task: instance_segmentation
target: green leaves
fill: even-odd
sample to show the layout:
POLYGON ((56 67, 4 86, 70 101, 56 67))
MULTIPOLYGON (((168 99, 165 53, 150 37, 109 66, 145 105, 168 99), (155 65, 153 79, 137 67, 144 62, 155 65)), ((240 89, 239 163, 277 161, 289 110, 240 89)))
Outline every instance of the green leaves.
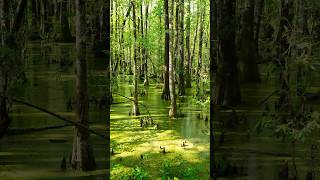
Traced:
POLYGON ((258 134, 262 133, 263 131, 263 130, 267 129, 271 129, 273 127, 273 123, 272 119, 268 118, 262 118, 258 120, 255 126, 255 129, 258 134))

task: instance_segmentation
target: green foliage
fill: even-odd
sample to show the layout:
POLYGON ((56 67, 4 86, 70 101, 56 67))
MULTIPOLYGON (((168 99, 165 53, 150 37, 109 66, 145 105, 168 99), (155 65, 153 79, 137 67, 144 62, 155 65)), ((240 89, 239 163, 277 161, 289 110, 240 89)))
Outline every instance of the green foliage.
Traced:
POLYGON ((165 161, 162 166, 161 171, 160 169, 160 174, 162 178, 162 180, 169 180, 174 178, 176 174, 175 169, 175 168, 171 162, 169 161, 165 161))
POLYGON ((169 180, 179 178, 189 180, 191 180, 199 178, 199 174, 202 168, 204 167, 198 166, 190 166, 187 161, 183 160, 181 160, 181 162, 177 164, 174 164, 168 160, 164 162, 160 171, 160 173, 162 180, 169 180))
POLYGON ((114 166, 113 164, 113 169, 123 170, 117 174, 121 174, 118 176, 117 175, 117 179, 122 180, 144 180, 149 179, 149 176, 147 172, 143 169, 139 167, 136 167, 132 169, 128 170, 124 170, 123 169, 120 164, 115 164, 114 166))
POLYGON ((319 112, 314 112, 310 113, 307 113, 302 116, 304 117, 298 117, 297 115, 293 116, 288 116, 287 118, 287 122, 285 123, 280 122, 282 121, 281 116, 277 114, 270 114, 269 116, 259 119, 255 127, 257 133, 260 133, 267 129, 272 130, 273 133, 276 137, 281 138, 284 140, 295 141, 305 142, 308 136, 309 137, 315 132, 320 129, 320 118, 319 112))
POLYGON ((141 180, 146 179, 148 177, 148 173, 142 169, 138 167, 137 166, 134 170, 132 175, 134 179, 141 180))

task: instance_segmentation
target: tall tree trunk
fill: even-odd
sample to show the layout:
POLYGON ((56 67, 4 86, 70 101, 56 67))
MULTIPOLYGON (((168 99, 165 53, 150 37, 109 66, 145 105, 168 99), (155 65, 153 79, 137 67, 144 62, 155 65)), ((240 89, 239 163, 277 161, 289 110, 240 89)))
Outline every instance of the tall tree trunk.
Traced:
POLYGON ((143 0, 141 0, 140 5, 140 19, 139 23, 141 32, 141 37, 142 41, 139 41, 140 55, 139 53, 141 62, 140 76, 142 79, 145 75, 145 46, 144 39, 145 41, 144 28, 144 24, 143 7, 143 0))
MULTIPOLYGON (((25 19, 25 15, 27 7, 27 0, 21 0, 17 7, 16 14, 12 19, 13 23, 10 30, 10 27, 9 22, 10 22, 9 17, 4 21, 9 21, 8 23, 9 23, 7 27, 5 28, 8 33, 6 35, 4 44, 8 47, 14 49, 16 49, 21 42, 17 42, 17 34, 22 26, 25 19)), ((6 12, 6 9, 3 10, 6 12)), ((8 1, 7 4, 8 6, 8 1)), ((4 4, 6 4, 5 2, 4 4)), ((6 8, 6 5, 5 7, 6 8)), ((9 10, 8 11, 9 13, 9 10)))
POLYGON ((73 42, 73 39, 70 31, 69 22, 69 16, 67 6, 67 2, 66 0, 62 0, 60 4, 60 18, 61 30, 61 34, 60 41, 67 42, 73 42))
POLYGON ((217 2, 216 0, 212 0, 211 2, 210 0, 210 179, 215 180, 217 171, 215 161, 215 151, 214 147, 215 143, 214 130, 214 121, 216 113, 215 108, 215 103, 214 105, 215 99, 214 93, 215 85, 215 79, 217 71, 217 45, 214 43, 217 42, 217 10, 218 10, 217 6, 217 2))
POLYGON ((5 30, 6 30, 5 26, 5 22, 4 18, 5 20, 4 14, 5 16, 4 11, 4 1, 6 0, 0 0, 0 18, 1 16, 0 23, 0 34, 1 32, 0 37, 1 35, 0 39, 1 37, 0 41, 1 39, 0 43, 1 43, 0 45, 3 46, 4 46, 5 40, 5 30))
MULTIPOLYGON (((3 38, 1 41, 1 46, 16 50, 16 52, 20 52, 21 50, 20 49, 21 45, 18 45, 17 39, 17 35, 22 27, 23 21, 25 18, 25 14, 27 6, 27 0, 21 0, 19 4, 17 6, 16 14, 13 18, 13 22, 12 29, 10 29, 10 21, 8 15, 9 9, 9 4, 10 3, 5 0, 0 0, 0 2, 1 14, 4 16, 1 16, 0 24, 1 28, 1 36, 2 34, 3 38)), ((5 133, 11 121, 8 114, 9 114, 9 110, 8 105, 7 98, 9 79, 9 73, 7 72, 2 72, 3 78, 3 82, 1 83, 0 92, 0 137, 2 137, 5 133)), ((19 53, 16 58, 23 59, 23 57, 19 57, 19 53)))
POLYGON ((43 12, 43 33, 45 34, 49 33, 52 29, 52 21, 50 7, 51 9, 50 2, 52 1, 46 0, 42 0, 43 10, 42 8, 43 12))
POLYGON ((41 19, 40 20, 39 7, 39 2, 37 0, 33 0, 31 1, 32 9, 32 17, 31 22, 32 32, 31 39, 38 39, 40 38, 39 33, 40 28, 39 23, 41 19))
POLYGON ((308 25, 305 9, 305 0, 299 0, 299 24, 300 30, 302 33, 303 34, 307 35, 309 34, 308 25))
POLYGON ((137 58, 138 60, 137 54, 138 56, 137 38, 137 34, 136 19, 136 6, 134 2, 132 0, 132 6, 133 20, 134 38, 134 76, 134 82, 133 80, 134 86, 134 94, 133 111, 133 115, 140 115, 140 113, 138 103, 138 65, 137 58))
POLYGON ((235 41, 236 33, 235 27, 236 27, 234 19, 235 19, 235 14, 236 0, 221 0, 221 6, 218 21, 218 25, 219 31, 218 35, 219 41, 219 51, 220 49, 219 56, 220 60, 219 61, 216 82, 216 86, 215 95, 217 104, 232 105, 236 105, 240 103, 241 99, 240 92, 240 88, 238 76, 237 61, 235 41))
POLYGON ((180 14, 179 21, 179 31, 180 40, 178 41, 180 52, 180 59, 178 72, 179 78, 178 84, 179 86, 179 95, 184 95, 185 93, 185 87, 184 70, 184 57, 185 59, 184 50, 184 18, 184 0, 180 0, 179 7, 179 16, 180 14))
POLYGON ((187 11, 188 13, 186 29, 186 41, 187 59, 186 76, 186 88, 191 88, 191 65, 192 67, 191 61, 191 57, 190 42, 190 38, 191 20, 191 0, 189 0, 188 5, 187 11))
MULTIPOLYGON (((76 66, 77 70, 76 81, 77 106, 76 115, 78 122, 85 126, 89 127, 88 118, 88 105, 87 82, 87 76, 86 53, 86 48, 85 33, 86 29, 85 2, 84 0, 75 0, 76 10, 76 45, 77 53, 76 66)), ((90 135, 88 131, 79 127, 75 127, 72 160, 72 168, 85 171, 94 170, 96 167, 93 151, 90 139, 90 135)))
MULTIPOLYGON (((164 46, 162 45, 163 39, 162 41, 163 36, 161 35, 163 35, 162 26, 162 16, 159 12, 159 24, 161 27, 159 29, 160 34, 158 40, 158 60, 160 63, 163 59, 163 54, 162 54, 163 52, 162 47, 164 46)), ((161 74, 163 74, 162 77, 164 81, 164 73, 161 74)), ((154 70, 153 68, 153 72, 155 72, 154 70)))
MULTIPOLYGON (((176 13, 175 24, 176 32, 174 54, 175 52, 174 56, 171 56, 169 66, 170 66, 169 73, 170 92, 171 106, 169 113, 169 117, 172 118, 177 117, 177 108, 176 101, 175 76, 175 72, 176 62, 179 52, 179 7, 180 6, 176 5, 176 13)), ((178 0, 176 0, 176 1, 178 5, 178 0)))
POLYGON ((246 83, 255 83, 260 82, 260 76, 258 68, 257 57, 256 58, 257 53, 254 53, 258 50, 257 49, 254 37, 254 14, 255 0, 247 0, 246 3, 246 7, 242 16, 241 30, 240 35, 240 42, 239 61, 242 65, 241 73, 242 75, 242 81, 246 83))
MULTIPOLYGON (((145 45, 144 50, 145 66, 144 70, 145 68, 144 86, 145 86, 149 85, 148 72, 148 60, 149 54, 148 49, 145 45)), ((145 11, 145 43, 146 41, 148 45, 148 16, 149 6, 150 5, 146 4, 145 11)))
POLYGON ((254 40, 255 38, 256 55, 257 60, 261 59, 260 58, 259 49, 260 51, 259 46, 259 41, 261 25, 261 22, 263 14, 264 0, 256 0, 255 16, 256 18, 255 22, 256 26, 255 31, 255 35, 254 40))
POLYGON ((197 75, 197 95, 199 95, 200 91, 201 76, 202 70, 202 53, 203 41, 204 27, 204 23, 205 11, 200 11, 202 12, 200 25, 199 36, 199 45, 198 58, 197 75))
MULTIPOLYGON (((117 42, 118 38, 118 31, 119 27, 118 22, 119 17, 118 16, 118 6, 119 2, 116 0, 112 2, 115 4, 114 10, 115 12, 115 18, 114 31, 113 33, 116 40, 117 42)), ((113 74, 116 74, 118 70, 119 58, 120 60, 119 53, 120 55, 119 50, 116 45, 113 49, 114 53, 114 58, 113 63, 116 63, 113 70, 113 74)))
POLYGON ((170 0, 164 0, 165 19, 164 23, 165 27, 165 47, 164 60, 165 64, 164 77, 164 87, 162 95, 162 99, 168 100, 170 99, 169 82, 169 45, 170 38, 169 36, 170 32, 169 27, 169 10, 168 1, 170 0))
MULTIPOLYGON (((107 81, 106 85, 107 87, 106 91, 107 97, 108 103, 107 101, 106 112, 107 112, 106 117, 106 122, 107 126, 106 131, 106 137, 108 137, 109 142, 110 142, 110 108, 112 96, 111 89, 110 77, 111 67, 110 69, 111 63, 111 53, 110 44, 111 40, 110 35, 111 37, 110 26, 110 4, 111 4, 110 0, 105 0, 105 4, 104 5, 105 7, 103 19, 104 19, 103 28, 102 28, 106 33, 105 32, 106 36, 105 38, 102 38, 106 40, 106 72, 107 76, 106 77, 107 81), (105 22, 105 26, 104 25, 105 22)), ((110 153, 107 157, 107 177, 110 177, 110 153)), ((110 152, 109 150, 110 148, 110 143, 109 143, 107 143, 107 151, 110 152)))
POLYGON ((7 99, 8 81, 8 73, 5 73, 3 79, 4 83, 2 85, 1 83, 0 96, 0 138, 3 137, 11 121, 8 114, 7 99))
POLYGON ((10 5, 10 0, 2 0, 3 7, 2 11, 3 9, 3 17, 2 15, 3 19, 2 19, 4 24, 3 26, 7 29, 5 30, 9 31, 10 29, 10 19, 9 15, 10 13, 9 9, 10 5))
MULTIPOLYGON (((199 17, 200 11, 201 11, 199 7, 198 7, 197 11, 198 11, 196 19, 195 33, 193 42, 193 46, 190 59, 190 62, 191 66, 195 55, 196 44, 198 43, 196 43, 197 41, 198 31, 199 17)), ((190 68, 190 78, 192 74, 192 66, 190 68)))

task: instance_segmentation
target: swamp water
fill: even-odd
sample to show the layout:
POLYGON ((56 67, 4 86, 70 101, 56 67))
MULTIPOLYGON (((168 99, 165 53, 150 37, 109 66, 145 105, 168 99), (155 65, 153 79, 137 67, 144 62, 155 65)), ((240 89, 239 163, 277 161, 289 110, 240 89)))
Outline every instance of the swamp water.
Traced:
MULTIPOLYGON (((146 109, 140 104, 141 116, 137 117, 129 116, 130 109, 132 109, 132 102, 118 95, 113 96, 115 104, 111 107, 111 146, 114 150, 112 157, 111 179, 132 179, 132 177, 149 177, 145 179, 162 179, 166 177, 185 179, 209 179, 209 122, 205 120, 208 115, 208 108, 195 103, 190 96, 179 98, 178 109, 185 116, 175 119, 168 118, 170 102, 161 100, 162 86, 154 82, 147 88, 140 86, 139 91, 143 96, 138 100, 149 108, 148 109, 155 122, 159 124, 159 130, 151 127, 140 127, 140 118, 148 115, 146 109), (169 153, 165 154, 161 153, 160 146, 165 146, 169 153), (182 142, 186 140, 189 146, 181 147, 182 142)), ((264 110, 264 106, 258 104, 277 88, 277 81, 275 76, 267 77, 268 67, 261 67, 263 72, 261 76, 264 83, 256 85, 244 85, 241 90, 243 102, 241 106, 237 107, 237 115, 239 119, 245 117, 245 122, 241 122, 234 127, 224 129, 220 126, 222 121, 227 122, 233 114, 231 110, 222 110, 215 121, 216 135, 216 162, 219 174, 219 179, 234 180, 278 180, 280 171, 288 160, 289 174, 293 171, 292 166, 291 147, 288 141, 276 138, 269 130, 258 134, 255 127, 264 110), (219 139, 223 130, 225 133, 223 143, 219 144, 219 139)), ((311 160, 310 142, 296 144, 296 162, 300 179, 305 179, 307 172, 312 169, 312 162, 317 170, 319 166, 318 161, 320 156, 319 151, 313 152, 315 159, 311 160)), ((132 98, 133 89, 130 76, 125 76, 120 74, 113 92, 132 98)), ((320 82, 316 78, 308 82, 314 85, 307 90, 315 93, 320 86, 320 82)), ((268 103, 271 108, 278 97, 272 96, 268 103)), ((320 109, 319 102, 309 104, 316 110, 320 109)), ((320 174, 316 173, 317 179, 320 174)))
MULTIPOLYGON (((106 176, 106 141, 95 135, 91 135, 91 139, 97 166, 97 170, 85 173, 71 170, 70 166, 67 162, 67 170, 64 171, 60 169, 60 165, 64 156, 68 162, 72 151, 73 137, 74 133, 73 126, 68 125, 63 121, 37 110, 20 104, 13 104, 9 115, 13 119, 8 131, 16 135, 7 135, 0 140, 0 179, 98 179, 96 178, 104 179, 106 176), (26 132, 29 130, 34 130, 31 132, 26 132)), ((67 102, 70 97, 74 100, 75 94, 75 49, 74 44, 47 44, 43 42, 32 42, 27 45, 26 52, 25 70, 27 81, 19 88, 16 98, 22 100, 49 110, 69 119, 75 120, 75 104, 73 104, 73 112, 67 111, 67 102)), ((98 60, 88 57, 88 83, 90 96, 101 97, 104 92, 104 87, 103 80, 105 76, 105 72, 102 68, 104 63, 102 60, 98 60)), ((105 112, 100 111, 95 105, 90 104, 89 116, 91 128, 101 133, 105 132, 105 112)))
MULTIPOLYGON (((267 73, 270 69, 269 66, 262 66, 261 71, 262 84, 253 85, 243 85, 241 90, 242 100, 242 105, 236 108, 238 118, 245 117, 245 122, 241 122, 234 127, 225 129, 224 144, 217 143, 216 158, 220 166, 217 171, 223 172, 225 176, 217 179, 240 180, 279 180, 279 173, 283 168, 286 161, 288 162, 289 172, 290 176, 293 172, 291 155, 292 151, 290 141, 276 138, 269 129, 257 134, 256 126, 259 118, 266 118, 262 115, 264 111, 264 105, 259 105, 264 99, 275 91, 279 83, 276 76, 268 77, 267 73)), ((311 160, 311 139, 318 138, 320 134, 316 133, 303 143, 297 141, 296 148, 296 163, 299 175, 299 179, 306 179, 306 175, 312 168, 312 164, 315 169, 316 175, 316 179, 320 178, 318 169, 319 167, 320 150, 318 144, 316 150, 312 152, 315 159, 311 160)), ((228 120, 233 115, 231 110, 220 111, 218 122, 215 123, 216 133, 216 141, 218 141, 222 130, 221 126, 219 122, 228 120)), ((317 92, 320 87, 320 83, 319 78, 313 78, 307 83, 313 86, 307 89, 307 92, 317 92)), ((308 103, 308 106, 312 106, 315 111, 320 111, 320 103, 317 101, 308 103)), ((272 96, 268 101, 269 106, 272 110, 277 97, 272 96)), ((313 77, 319 77, 318 73, 314 71, 313 77)))
POLYGON ((204 106, 195 103, 192 97, 179 97, 177 103, 178 111, 185 116, 172 119, 168 118, 168 114, 170 106, 170 101, 161 100, 162 86, 158 84, 152 78, 149 87, 139 86, 139 92, 144 95, 139 97, 141 117, 129 116, 129 112, 132 108, 132 102, 121 96, 132 97, 133 87, 131 82, 132 76, 119 75, 117 79, 117 85, 114 85, 114 92, 113 99, 114 103, 111 108, 111 147, 115 150, 111 158, 111 179, 129 179, 134 176, 139 179, 138 177, 147 177, 146 179, 176 178, 187 179, 208 179, 210 164, 209 159, 210 155, 209 122, 208 105, 204 106), (158 128, 151 126, 141 127, 140 119, 149 116, 148 111, 152 117, 154 123, 158 124, 158 128), (165 147, 166 154, 159 147, 165 147))
MULTIPOLYGON (((169 102, 161 100, 162 87, 153 81, 148 88, 140 87, 141 94, 144 90, 146 95, 139 98, 140 102, 146 105, 155 122, 160 125, 158 129, 151 127, 140 128, 140 119, 127 115, 132 106, 132 102, 116 94, 112 95, 115 103, 111 108, 111 146, 114 150, 111 161, 111 179, 125 178, 134 175, 142 175, 147 174, 151 179, 172 176, 182 179, 209 179, 209 136, 208 107, 197 104, 189 97, 179 98, 178 109, 185 116, 170 120, 167 115, 170 107, 169 102), (165 146, 167 153, 160 153, 160 146, 165 146), (182 142, 186 140, 186 146, 181 147, 182 142)), ((70 170, 61 171, 60 166, 63 155, 68 159, 72 150, 73 134, 73 126, 66 126, 64 122, 39 111, 20 104, 13 104, 10 113, 12 120, 9 131, 17 134, 3 137, 0 141, 0 179, 104 179, 106 172, 105 166, 107 153, 104 140, 94 135, 91 136, 97 166, 97 170, 89 173, 83 173, 70 170), (34 130, 43 128, 46 130, 25 132, 30 129, 34 130)), ((226 172, 226 176, 218 179, 231 179, 274 180, 278 179, 278 173, 285 160, 289 160, 289 168, 292 173, 290 147, 288 143, 271 136, 268 132, 257 135, 254 129, 257 119, 261 118, 263 107, 256 105, 274 91, 276 81, 274 77, 267 81, 266 73, 262 74, 263 80, 267 82, 262 85, 253 85, 242 87, 242 93, 243 105, 237 108, 237 112, 245 114, 248 122, 240 127, 226 130, 223 144, 217 146, 216 155, 217 162, 221 162, 218 170, 222 171, 226 166, 235 167, 233 171, 226 172)), ((75 120, 75 113, 67 111, 66 104, 68 97, 75 97, 75 79, 74 70, 75 50, 74 45, 66 44, 42 44, 38 41, 28 45, 25 65, 27 81, 19 90, 16 98, 21 99, 44 108, 68 118, 75 120)), ((104 95, 105 81, 104 61, 88 57, 88 74, 90 96, 100 97, 104 95)), ((311 169, 310 146, 306 143, 298 143, 297 148, 297 164, 300 177, 304 179, 307 171, 311 169)), ((105 113, 100 111, 95 105, 91 104, 90 109, 91 128, 102 133, 105 129, 105 113)), ((131 97, 132 86, 128 83, 130 76, 119 75, 113 89, 115 93, 131 97)), ((319 78, 312 81, 313 86, 308 90, 315 92, 320 88, 319 78)), ((221 111, 220 120, 229 118, 231 111, 221 111)), ((215 123, 217 140, 222 132, 217 119, 215 123)), ((141 117, 148 115, 145 108, 140 105, 141 117)), ((315 153, 317 170, 320 154, 318 149, 315 153)), ((315 110, 319 111, 320 107, 318 101, 313 104, 315 110)), ((271 98, 271 102, 276 100, 271 98)))

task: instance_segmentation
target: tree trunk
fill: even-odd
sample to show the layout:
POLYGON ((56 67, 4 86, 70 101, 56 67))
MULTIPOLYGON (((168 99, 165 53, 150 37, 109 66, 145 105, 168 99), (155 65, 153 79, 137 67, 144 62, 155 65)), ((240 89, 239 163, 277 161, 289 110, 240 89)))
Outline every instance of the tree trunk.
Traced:
POLYGON ((134 76, 134 82, 133 80, 134 86, 134 93, 133 110, 133 115, 140 115, 140 113, 138 103, 138 66, 137 62, 138 56, 137 58, 138 53, 137 40, 137 35, 136 18, 136 6, 134 2, 132 0, 132 6, 133 20, 134 38, 134 76))
MULTIPOLYGON (((9 14, 10 10, 9 12, 10 2, 9 4, 10 0, 2 0, 3 4, 3 10, 2 8, 3 12, 3 15, 9 15, 10 13, 9 14)), ((4 24, 3 25, 6 29, 8 32, 10 29, 10 17, 8 16, 1 16, 5 18, 2 19, 4 24)))
MULTIPOLYGON (((169 71, 170 95, 171 103, 171 107, 169 113, 169 117, 172 118, 177 117, 177 108, 176 101, 175 82, 175 72, 176 60, 178 56, 179 52, 179 12, 179 7, 177 4, 176 9, 176 21, 175 19, 176 33, 175 43, 174 54, 175 52, 174 56, 171 56, 169 66, 170 66, 169 71)), ((178 0, 177 1, 178 3, 178 0)))
POLYGON ((254 53, 258 50, 257 49, 254 37, 254 14, 255 0, 247 0, 246 5, 246 7, 242 16, 241 30, 240 35, 240 42, 239 61, 242 65, 241 73, 242 75, 242 81, 245 83, 255 83, 260 82, 260 76, 258 68, 257 57, 256 58, 257 53, 254 53))
POLYGON ((235 15, 236 0, 224 0, 218 3, 221 3, 221 8, 218 20, 218 25, 219 31, 218 35, 219 41, 219 58, 220 58, 218 66, 216 82, 216 86, 215 95, 217 104, 230 105, 235 105, 239 104, 241 100, 240 93, 240 88, 238 76, 237 61, 235 41, 236 34, 235 27, 236 27, 234 19, 235 15))
MULTIPOLYGON (((198 33, 199 16, 200 12, 200 9, 198 6, 198 14, 196 18, 196 20, 195 33, 193 42, 193 46, 191 54, 190 62, 191 66, 195 55, 196 44, 198 33)), ((192 74, 192 65, 190 68, 190 78, 192 74)))
MULTIPOLYGON (((160 34, 158 40, 158 61, 161 62, 162 62, 163 58, 163 54, 161 53, 163 53, 162 48, 163 46, 162 45, 163 39, 162 41, 163 36, 161 35, 163 35, 162 26, 162 16, 163 15, 159 14, 159 26, 160 26, 159 30, 160 34)), ((164 69, 161 76, 164 81, 164 69)), ((153 68, 153 72, 155 72, 154 70, 153 68)), ((156 75, 156 73, 153 74, 156 75)))
MULTIPOLYGON (((77 53, 76 66, 77 70, 76 81, 77 105, 76 115, 78 122, 85 126, 89 127, 88 118, 88 105, 87 82, 87 76, 86 53, 85 30, 86 30, 85 1, 83 0, 75 0, 76 10, 76 45, 77 53)), ((72 168, 85 171, 94 170, 96 167, 93 151, 90 139, 90 135, 88 131, 79 127, 75 127, 72 160, 72 168)))
POLYGON ((211 2, 210 0, 210 179, 215 180, 217 171, 215 161, 215 154, 214 143, 215 145, 214 129, 213 124, 214 126, 214 116, 216 115, 215 111, 214 96, 214 91, 215 85, 214 78, 216 77, 217 65, 217 47, 215 43, 217 36, 217 4, 216 0, 212 0, 211 2))
POLYGON ((139 63, 141 63, 140 70, 140 77, 143 78, 144 78, 145 74, 145 44, 144 39, 145 41, 144 29, 144 25, 143 8, 143 0, 141 0, 140 5, 140 19, 139 23, 141 32, 141 39, 143 39, 139 41, 139 45, 140 51, 139 50, 140 54, 139 52, 141 62, 139 63))
POLYGON ((186 42, 187 58, 186 76, 186 88, 191 88, 191 66, 192 66, 191 62, 191 58, 190 41, 190 37, 191 21, 191 0, 189 0, 188 4, 188 8, 187 9, 188 13, 186 29, 186 42))
POLYGON ((302 34, 307 35, 309 34, 308 25, 305 9, 305 0, 299 0, 299 22, 300 32, 301 30, 302 34))
POLYGON ((164 78, 164 87, 162 95, 162 99, 168 100, 170 99, 169 82, 169 46, 170 37, 169 36, 170 32, 169 27, 169 13, 168 0, 164 0, 165 19, 165 48, 164 59, 165 63, 164 78))
POLYGON ((52 20, 50 10, 51 7, 50 4, 51 1, 47 0, 42 0, 43 19, 43 32, 44 34, 48 34, 52 29, 52 20))
POLYGON ((7 130, 10 123, 11 122, 8 115, 7 99, 8 81, 8 73, 3 73, 5 74, 3 78, 2 76, 4 82, 0 88, 1 88, 0 95, 0 138, 3 137, 6 131, 7 130))
POLYGON ((63 42, 73 42, 73 39, 70 31, 69 24, 67 4, 67 2, 66 0, 62 0, 60 4, 60 18, 61 30, 61 34, 60 41, 63 42))
POLYGON ((257 60, 255 61, 259 61, 260 58, 259 49, 260 51, 259 46, 259 42, 261 22, 263 14, 264 0, 256 0, 257 2, 256 1, 255 16, 257 17, 255 23, 256 21, 256 26, 255 35, 254 39, 255 39, 256 52, 256 56, 257 60))
MULTIPOLYGON (((109 142, 110 142, 110 108, 112 96, 111 89, 110 76, 111 68, 110 70, 111 61, 110 42, 111 39, 110 38, 111 34, 110 29, 110 4, 111 4, 110 0, 105 0, 105 5, 104 3, 105 9, 103 18, 104 20, 105 26, 102 27, 103 31, 105 31, 106 37, 104 38, 102 38, 106 40, 106 70, 107 78, 106 76, 107 81, 106 85, 107 87, 106 92, 108 103, 107 101, 106 108, 106 121, 107 125, 106 132, 106 137, 108 137, 109 142), (106 29, 103 28, 105 27, 106 29)), ((107 177, 110 177, 110 153, 107 157, 107 177)), ((109 153, 110 151, 109 152, 110 147, 110 143, 106 143, 108 144, 106 148, 109 153)))
POLYGON ((0 17, 3 17, 0 20, 0 34, 1 32, 0 37, 1 35, 0 39, 1 37, 0 41, 1 39, 0 43, 1 43, 0 45, 3 46, 4 46, 5 40, 5 32, 6 28, 5 27, 4 8, 4 0, 0 0, 0 17))
POLYGON ((41 21, 40 12, 40 6, 39 2, 40 1, 34 0, 31 1, 32 7, 32 23, 31 21, 32 29, 32 37, 30 38, 34 39, 38 39, 40 38, 39 33, 40 28, 39 23, 41 21))
POLYGON ((7 101, 5 97, 0 97, 0 138, 3 137, 11 121, 9 118, 8 114, 7 105, 7 101))
POLYGON ((201 11, 202 12, 200 25, 199 38, 198 60, 197 73, 197 96, 199 96, 200 90, 201 77, 202 69, 202 52, 203 42, 204 26, 204 20, 205 14, 203 10, 203 12, 201 11))
POLYGON ((178 84, 179 86, 179 95, 185 95, 185 87, 184 70, 184 57, 185 59, 184 50, 184 18, 184 0, 180 0, 179 9, 179 16, 180 14, 179 23, 179 33, 180 39, 177 43, 179 44, 180 54, 180 59, 178 72, 179 78, 178 84))
MULTIPOLYGON (((144 55, 145 63, 145 67, 144 70, 145 68, 144 86, 145 86, 149 85, 148 72, 148 56, 149 54, 148 49, 145 45, 144 50, 144 55)), ((145 42, 148 42, 148 10, 149 12, 148 7, 149 9, 148 3, 145 8, 145 42)))

